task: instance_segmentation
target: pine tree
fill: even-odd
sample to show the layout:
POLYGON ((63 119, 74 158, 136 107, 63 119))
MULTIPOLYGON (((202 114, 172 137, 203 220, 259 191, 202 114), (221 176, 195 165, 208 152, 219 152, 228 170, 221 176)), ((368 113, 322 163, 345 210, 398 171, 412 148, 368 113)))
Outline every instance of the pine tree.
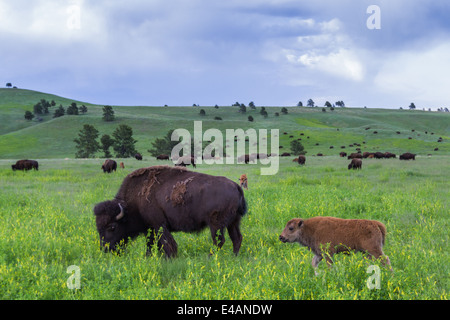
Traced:
POLYGON ((97 140, 99 134, 98 130, 94 128, 94 126, 87 124, 85 124, 78 134, 78 138, 73 140, 77 144, 76 147, 77 151, 75 155, 76 158, 89 158, 94 157, 95 153, 101 148, 97 140))
POLYGON ((114 121, 115 118, 114 113, 114 112, 111 106, 104 106, 103 109, 103 120, 108 122, 110 121, 114 121))
POLYGON ((127 125, 121 124, 113 133, 113 148, 116 153, 116 157, 122 158, 133 157, 137 152, 135 148, 135 144, 138 140, 133 139, 132 134, 133 136, 133 131, 131 127, 127 125))

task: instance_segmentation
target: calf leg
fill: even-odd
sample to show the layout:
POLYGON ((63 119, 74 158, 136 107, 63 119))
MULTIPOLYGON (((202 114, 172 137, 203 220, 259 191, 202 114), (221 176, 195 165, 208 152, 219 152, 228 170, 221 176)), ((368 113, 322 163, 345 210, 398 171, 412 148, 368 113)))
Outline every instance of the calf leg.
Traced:
POLYGON ((322 259, 322 256, 320 255, 315 255, 312 260, 312 266, 314 269, 314 273, 317 277, 318 274, 318 270, 317 272, 318 265, 322 259))

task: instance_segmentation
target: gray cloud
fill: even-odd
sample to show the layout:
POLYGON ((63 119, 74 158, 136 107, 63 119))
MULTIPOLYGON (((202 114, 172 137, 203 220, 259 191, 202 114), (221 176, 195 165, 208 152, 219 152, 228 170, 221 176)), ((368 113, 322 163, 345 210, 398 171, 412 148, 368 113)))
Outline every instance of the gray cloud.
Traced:
POLYGON ((247 102, 251 100, 262 105, 290 105, 311 97, 317 100, 344 100, 348 105, 398 107, 417 99, 424 105, 435 107, 448 103, 448 94, 436 92, 436 85, 427 96, 427 82, 415 80, 411 90, 405 83, 410 75, 421 78, 430 78, 436 70, 450 72, 448 64, 441 61, 449 49, 441 43, 448 41, 450 30, 448 21, 449 5, 444 1, 370 1, 327 1, 313 2, 258 0, 244 1, 149 1, 134 0, 125 2, 69 0, 60 2, 41 0, 32 2, 20 0, 0 4, 0 71, 4 82, 12 82, 21 87, 56 93, 77 99, 99 103, 156 105, 229 104, 238 101, 247 102), (377 4, 381 7, 382 30, 367 30, 366 25, 366 7, 371 4, 377 4), (80 8, 79 26, 73 24, 73 6, 80 8), (420 95, 415 95, 418 86, 425 87, 420 95))

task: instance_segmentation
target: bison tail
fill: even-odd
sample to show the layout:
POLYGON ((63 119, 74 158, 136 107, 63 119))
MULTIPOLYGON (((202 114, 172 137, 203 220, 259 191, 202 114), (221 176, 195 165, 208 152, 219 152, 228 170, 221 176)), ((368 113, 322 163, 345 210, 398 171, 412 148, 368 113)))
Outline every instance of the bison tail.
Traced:
POLYGON ((244 193, 241 187, 239 186, 237 186, 240 193, 240 201, 239 206, 237 212, 242 216, 243 216, 247 213, 248 209, 246 200, 244 196, 244 193))

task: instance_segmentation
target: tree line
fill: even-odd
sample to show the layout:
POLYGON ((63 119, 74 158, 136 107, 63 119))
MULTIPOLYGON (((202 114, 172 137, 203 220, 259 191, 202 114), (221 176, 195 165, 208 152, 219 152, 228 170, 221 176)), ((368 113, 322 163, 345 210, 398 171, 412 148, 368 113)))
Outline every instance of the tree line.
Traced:
POLYGON ((75 142, 77 151, 75 155, 76 158, 93 158, 97 152, 102 151, 104 159, 112 157, 110 150, 111 146, 115 152, 115 157, 122 158, 134 157, 137 152, 135 146, 136 141, 133 137, 133 131, 131 127, 125 124, 119 125, 112 134, 112 136, 105 134, 102 135, 99 142, 98 140, 100 133, 93 125, 85 124, 78 134, 77 138, 73 140, 75 142))
MULTIPOLYGON (((54 100, 48 101, 45 99, 42 99, 33 106, 33 111, 28 111, 30 110, 25 111, 24 118, 30 121, 36 117, 37 120, 41 120, 40 115, 45 115, 50 113, 50 108, 56 106, 56 102, 54 100)), ((87 113, 88 109, 85 105, 78 106, 74 101, 70 105, 65 108, 60 103, 59 107, 54 110, 53 114, 53 118, 64 116, 65 114, 72 115, 76 115, 83 114, 87 113)))

